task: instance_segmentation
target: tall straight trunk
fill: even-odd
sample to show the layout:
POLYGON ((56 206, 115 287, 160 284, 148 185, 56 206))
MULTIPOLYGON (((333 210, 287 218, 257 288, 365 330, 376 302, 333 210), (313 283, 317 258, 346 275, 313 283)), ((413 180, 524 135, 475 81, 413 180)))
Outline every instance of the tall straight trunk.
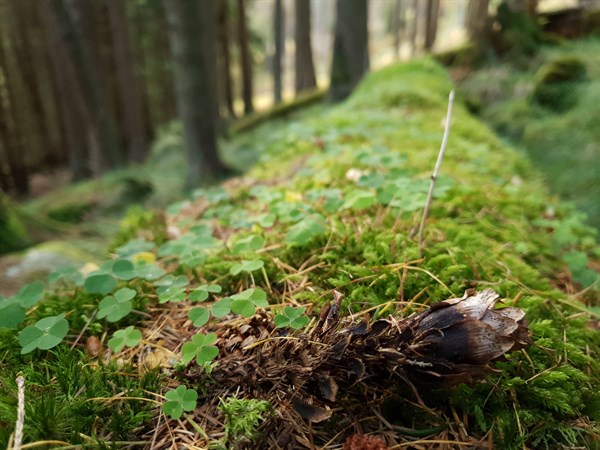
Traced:
POLYGON ((210 1, 202 4, 201 12, 199 3, 194 0, 164 0, 174 65, 174 77, 179 117, 183 124, 188 164, 187 187, 198 186, 204 177, 225 175, 228 171, 219 158, 216 139, 218 120, 218 109, 216 61, 216 3, 210 1))
POLYGON ((229 0, 219 0, 218 23, 218 37, 220 69, 220 76, 224 102, 228 113, 231 118, 235 118, 236 116, 233 104, 234 100, 233 91, 233 85, 231 73, 231 55, 229 39, 229 0))
POLYGON ((440 5, 440 0, 427 0, 426 12, 425 21, 425 31, 424 48, 427 52, 431 51, 435 42, 437 35, 437 28, 440 5))
POLYGON ((412 9, 412 21, 410 37, 411 49, 411 56, 413 57, 417 54, 418 50, 418 43, 417 43, 419 27, 419 23, 421 16, 421 11, 420 4, 423 4, 417 0, 413 0, 412 9))
POLYGON ((242 93, 244 104, 244 110, 245 114, 253 112, 253 96, 252 73, 252 65, 249 44, 249 36, 247 26, 245 10, 245 0, 237 0, 237 36, 241 59, 242 85, 242 93))
POLYGON ((12 185, 15 191, 19 194, 27 194, 29 190, 29 172, 26 162, 27 149, 23 133, 23 128, 18 126, 18 122, 20 118, 22 110, 19 106, 18 97, 15 93, 16 85, 16 81, 12 70, 15 65, 10 63, 9 56, 6 47, 8 41, 6 34, 0 33, 0 72, 4 80, 4 86, 0 86, 0 131, 3 135, 6 146, 7 163, 12 179, 12 185))
POLYGON ((129 159, 134 162, 141 162, 146 158, 148 147, 146 128, 141 95, 135 72, 133 56, 131 47, 127 20, 126 3, 121 1, 110 1, 107 3, 110 17, 110 26, 113 37, 113 51, 116 69, 118 94, 122 119, 124 123, 124 127, 129 159))
POLYGON ((337 2, 335 30, 329 99, 333 101, 340 101, 347 97, 369 69, 367 4, 367 0, 338 0, 337 2))
POLYGON ((466 24, 468 35, 475 48, 475 57, 477 58, 481 56, 486 52, 490 45, 491 20, 488 13, 489 5, 489 0, 470 0, 467 11, 466 24))
POLYGON ((63 37, 82 87, 86 106, 92 118, 101 154, 112 167, 123 166, 125 159, 118 141, 116 124, 109 104, 110 94, 106 91, 106 87, 98 72, 102 72, 98 66, 98 59, 95 55, 94 43, 86 38, 92 18, 90 9, 93 5, 85 1, 69 0, 59 0, 54 3, 63 31, 63 37))
POLYGON ((68 163, 72 180, 79 181, 92 177, 92 172, 89 157, 89 147, 88 136, 91 126, 89 112, 85 107, 81 85, 76 75, 74 66, 68 53, 61 35, 60 25, 55 15, 51 9, 49 3, 44 3, 41 8, 40 16, 48 46, 49 59, 54 81, 58 90, 62 95, 58 96, 58 108, 60 120, 63 129, 68 150, 68 163), (66 91, 70 95, 65 95, 66 91))
POLYGON ((274 51, 272 63, 274 98, 274 103, 280 103, 282 100, 282 64, 284 45, 284 24, 282 0, 274 0, 273 29, 274 51))
POLYGON ((295 87, 296 93, 316 87, 316 83, 315 70, 313 61, 311 39, 311 15, 310 0, 295 0, 295 43, 296 47, 295 60, 295 87))
POLYGON ((398 61, 400 56, 401 30, 401 16, 402 0, 394 0, 391 13, 392 15, 391 20, 390 31, 392 35, 393 43, 393 56, 394 60, 398 61))

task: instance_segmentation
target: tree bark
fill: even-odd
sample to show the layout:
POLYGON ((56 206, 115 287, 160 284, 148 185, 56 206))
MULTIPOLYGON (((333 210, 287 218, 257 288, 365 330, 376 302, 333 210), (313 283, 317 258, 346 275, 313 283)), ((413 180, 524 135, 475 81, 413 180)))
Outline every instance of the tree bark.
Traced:
POLYGON ((219 158, 216 139, 218 120, 218 110, 216 62, 216 3, 211 1, 202 4, 202 11, 199 10, 199 3, 194 0, 164 0, 174 65, 174 78, 178 112, 183 125, 188 164, 187 187, 198 186, 204 178, 210 176, 220 176, 227 173, 227 169, 219 158))
POLYGON ((273 29, 274 51, 272 62, 274 101, 275 104, 281 103, 282 99, 282 64, 284 45, 284 36, 283 31, 284 27, 284 23, 282 0, 274 0, 273 29))
POLYGON ((488 50, 490 43, 491 21, 488 14, 489 4, 489 0, 470 0, 467 11, 467 15, 466 26, 469 37, 475 47, 476 58, 481 56, 488 50))
POLYGON ((338 0, 337 2, 335 30, 329 99, 333 101, 340 101, 347 97, 369 69, 367 14, 367 0, 338 0))
POLYGON ((242 86, 244 106, 244 113, 247 114, 253 112, 253 96, 252 73, 252 65, 249 44, 249 38, 246 20, 245 7, 245 0, 237 0, 237 22, 238 28, 237 33, 238 43, 240 51, 241 60, 242 82, 242 86))
POLYGON ((222 79, 222 89, 225 106, 230 117, 235 119, 236 115, 234 106, 233 85, 231 71, 231 55, 229 39, 229 0, 219 0, 218 27, 218 36, 220 68, 220 79, 222 79))
POLYGON ((98 76, 98 72, 102 72, 98 66, 98 58, 94 56, 95 50, 92 43, 86 36, 90 31, 90 24, 92 20, 90 8, 92 4, 85 1, 67 0, 60 0, 55 3, 56 10, 59 17, 63 31, 63 38, 67 47, 78 78, 82 87, 85 102, 93 121, 97 136, 97 140, 102 156, 111 167, 123 166, 125 159, 118 141, 116 123, 112 114, 108 101, 111 97, 107 91, 103 80, 98 76))
POLYGON ((421 16, 421 11, 420 4, 418 0, 413 0, 412 9, 413 14, 412 21, 411 31, 410 35, 411 53, 412 58, 417 54, 418 48, 417 43, 419 27, 419 23, 421 16))
POLYGON ((84 104, 82 88, 77 77, 71 60, 60 34, 60 26, 56 17, 50 7, 50 3, 43 3, 40 16, 48 46, 49 59, 53 77, 58 92, 62 94, 58 96, 58 110, 61 124, 64 130, 68 153, 68 163, 71 176, 73 181, 79 181, 92 177, 92 172, 89 157, 89 150, 88 133, 92 129, 89 113, 84 104), (70 95, 63 95, 66 91, 70 95))
POLYGON ((124 128, 129 160, 136 162, 141 162, 146 158, 148 146, 145 120, 143 110, 143 104, 135 71, 127 21, 126 3, 122 1, 107 1, 110 20, 110 26, 113 37, 113 52, 116 71, 118 96, 124 128))
POLYGON ((427 0, 426 15, 425 19, 426 21, 425 33, 424 48, 427 52, 431 51, 435 42, 437 35, 437 27, 440 5, 440 0, 427 0))
POLYGON ((295 44, 296 48, 295 59, 295 90, 297 94, 303 91, 315 88, 317 86, 312 53, 311 36, 311 15, 310 0, 295 0, 295 44))

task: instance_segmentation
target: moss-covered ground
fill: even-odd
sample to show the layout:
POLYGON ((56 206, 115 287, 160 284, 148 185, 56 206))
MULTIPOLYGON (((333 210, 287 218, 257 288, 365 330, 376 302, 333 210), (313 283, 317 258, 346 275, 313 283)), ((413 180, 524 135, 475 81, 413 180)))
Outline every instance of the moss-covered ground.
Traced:
MULTIPOLYGON (((132 220, 112 245, 111 256, 99 267, 57 272, 39 297, 35 286, 0 304, 18 330, 51 316, 41 331, 0 330, 0 446, 6 447, 17 415, 15 378, 20 372, 26 379, 25 443, 71 448, 214 446, 260 448, 260 417, 269 408, 223 398, 222 416, 208 419, 195 413, 194 396, 185 391, 166 391, 179 385, 195 390, 205 403, 205 386, 190 381, 189 368, 195 366, 209 384, 213 343, 223 355, 225 342, 202 333, 216 328, 224 316, 253 314, 264 292, 272 310, 279 314, 284 306, 305 306, 311 318, 335 289, 343 294, 343 315, 369 310, 376 316, 393 313, 405 316, 424 306, 461 294, 468 288, 492 288, 509 304, 525 309, 534 344, 508 356, 484 382, 423 394, 427 409, 417 404, 404 384, 390 385, 391 399, 381 405, 380 428, 369 428, 368 418, 356 417, 349 425, 332 419, 315 427, 315 448, 337 448, 356 429, 380 434, 391 444, 419 448, 470 448, 491 443, 501 449, 598 447, 600 344, 596 234, 573 207, 549 196, 538 170, 518 151, 508 146, 468 111, 460 97, 456 101, 450 138, 426 231, 424 252, 420 251, 413 233, 419 224, 441 138, 451 83, 445 69, 427 59, 384 69, 368 76, 348 101, 335 107, 318 107, 287 123, 263 124, 246 136, 250 154, 261 154, 259 162, 246 175, 212 188, 197 190, 190 199, 173 204, 165 210, 165 224, 132 220), (232 410, 245 411, 245 426, 232 416, 232 410), (251 435, 254 445, 236 435, 234 430, 251 435)), ((176 129, 156 145, 181 145, 176 129)), ((288 309, 283 320, 298 326, 288 309)))
POLYGON ((600 52, 600 37, 591 37, 583 40, 565 42, 540 48, 536 55, 526 60, 508 57, 472 72, 460 82, 460 93, 467 98, 471 107, 501 135, 527 154, 535 167, 543 173, 552 192, 573 203, 588 215, 588 222, 600 230, 600 129, 596 123, 600 112, 600 67, 597 56, 600 52))

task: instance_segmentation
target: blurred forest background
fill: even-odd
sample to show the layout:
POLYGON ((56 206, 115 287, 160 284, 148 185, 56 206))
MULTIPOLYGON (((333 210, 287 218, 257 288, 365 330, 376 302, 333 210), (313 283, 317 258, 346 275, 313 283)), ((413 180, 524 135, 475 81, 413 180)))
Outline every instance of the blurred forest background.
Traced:
MULTIPOLYGON (((581 126, 551 115, 570 109, 559 88, 573 82, 584 83, 589 94, 582 114, 588 119, 597 114, 597 74, 586 74, 586 65, 598 60, 597 46, 578 47, 552 69, 544 66, 554 50, 542 51, 543 46, 598 33, 598 4, 593 0, 204 0, 0 0, 0 187, 2 191, 0 214, 7 223, 11 202, 35 199, 28 211, 39 222, 79 222, 95 212, 100 216, 123 214, 130 205, 146 201, 151 206, 164 206, 190 188, 217 181, 246 169, 257 157, 248 138, 231 139, 271 118, 283 117, 309 105, 343 100, 368 70, 429 52, 450 67, 467 104, 510 140, 531 150, 534 161, 548 172, 550 183, 563 196, 578 203, 596 227, 600 224, 597 175, 598 135, 591 122, 581 126), (47 195, 63 186, 88 179, 93 181, 69 191, 47 195), (183 144, 174 163, 167 152, 179 138, 183 144), (559 143, 548 130, 560 130, 563 135, 559 143), (566 130, 576 142, 563 141, 566 130), (575 175, 575 169, 587 172, 581 176, 575 175)), ((11 237, 1 244, 8 250, 21 246, 30 239, 11 237)))

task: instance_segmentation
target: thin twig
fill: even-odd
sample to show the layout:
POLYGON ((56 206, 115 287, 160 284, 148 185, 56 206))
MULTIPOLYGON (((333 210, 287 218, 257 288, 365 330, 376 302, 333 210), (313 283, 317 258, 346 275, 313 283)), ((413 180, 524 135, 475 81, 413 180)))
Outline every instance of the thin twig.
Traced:
POLYGON ((451 123, 451 119, 454 100, 454 90, 450 90, 447 113, 445 123, 445 127, 442 142, 435 167, 431 178, 431 182, 426 203, 421 222, 418 235, 418 238, 420 253, 422 253, 424 246, 424 233, 426 221, 428 217, 433 196, 435 185, 439 172, 447 144, 451 123))
POLYGON ((25 381, 23 376, 19 376, 16 378, 16 382, 18 390, 18 401, 17 420, 15 430, 15 436, 14 443, 12 449, 15 450, 21 450, 21 446, 23 437, 23 431, 25 415, 25 392, 24 383, 25 381))

